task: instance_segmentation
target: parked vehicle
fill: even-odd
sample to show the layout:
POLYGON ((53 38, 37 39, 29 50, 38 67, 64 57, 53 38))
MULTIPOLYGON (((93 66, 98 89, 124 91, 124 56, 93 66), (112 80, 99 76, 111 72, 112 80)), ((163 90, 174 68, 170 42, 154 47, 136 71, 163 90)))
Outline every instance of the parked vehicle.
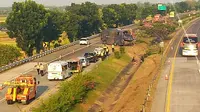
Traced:
POLYGON ((70 69, 68 65, 68 62, 66 61, 55 61, 57 62, 50 63, 48 66, 48 80, 57 80, 55 79, 64 80, 66 78, 71 76, 70 69))
POLYGON ((28 104, 32 99, 36 98, 37 88, 37 83, 38 84, 40 83, 38 82, 39 83, 36 82, 36 78, 30 75, 22 75, 16 78, 12 81, 8 81, 3 84, 8 86, 7 91, 5 95, 5 98, 7 102, 7 104, 13 104, 15 102, 22 102, 22 104, 28 104))
POLYGON ((86 38, 81 38, 79 42, 80 45, 88 45, 89 44, 89 40, 86 38))
POLYGON ((78 57, 80 60, 83 67, 89 66, 90 65, 89 60, 85 57, 78 57))
POLYGON ((132 29, 106 29, 108 30, 104 30, 101 34, 101 40, 103 44, 113 45, 113 44, 121 46, 133 44, 135 40, 135 37, 133 37, 133 33, 132 29))
POLYGON ((97 54, 94 52, 87 52, 89 53, 85 53, 84 56, 85 57, 89 60, 90 64, 92 62, 97 62, 98 60, 97 54))
POLYGON ((104 57, 106 56, 106 52, 104 48, 102 47, 97 47, 99 48, 95 48, 94 51, 97 55, 99 58, 104 57))
POLYGON ((76 58, 72 59, 67 61, 69 65, 68 65, 71 70, 69 71, 72 73, 78 73, 82 72, 82 64, 80 59, 76 58))

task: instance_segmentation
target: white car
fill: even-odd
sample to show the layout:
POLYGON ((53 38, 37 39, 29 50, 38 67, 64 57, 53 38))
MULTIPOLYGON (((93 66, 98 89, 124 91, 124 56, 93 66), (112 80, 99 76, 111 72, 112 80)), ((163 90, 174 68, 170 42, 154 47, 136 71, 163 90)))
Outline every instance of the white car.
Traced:
POLYGON ((80 60, 83 67, 89 66, 90 64, 88 59, 84 57, 78 57, 80 60))
POLYGON ((81 38, 79 42, 80 45, 88 45, 89 44, 89 40, 86 38, 81 38))
POLYGON ((104 53, 104 49, 100 47, 96 48, 95 47, 94 51, 99 57, 103 51, 104 53))

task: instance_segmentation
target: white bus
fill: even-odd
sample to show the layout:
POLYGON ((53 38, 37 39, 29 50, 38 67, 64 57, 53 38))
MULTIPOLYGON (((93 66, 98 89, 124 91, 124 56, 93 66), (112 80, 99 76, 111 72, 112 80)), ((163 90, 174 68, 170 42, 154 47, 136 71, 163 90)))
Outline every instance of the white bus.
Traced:
POLYGON ((48 66, 48 80, 57 80, 55 79, 64 80, 66 78, 71 76, 70 69, 68 66, 68 62, 64 61, 57 61, 50 63, 48 66))
POLYGON ((181 43, 182 51, 182 55, 185 56, 197 56, 198 54, 198 46, 199 48, 198 36, 195 34, 186 34, 183 38, 182 42, 181 43))

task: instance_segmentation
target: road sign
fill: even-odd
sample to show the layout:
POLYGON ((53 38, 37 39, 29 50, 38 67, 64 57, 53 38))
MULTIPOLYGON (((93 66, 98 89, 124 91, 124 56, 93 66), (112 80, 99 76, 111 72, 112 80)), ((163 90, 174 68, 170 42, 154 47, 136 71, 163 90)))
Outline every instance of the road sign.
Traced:
POLYGON ((175 16, 175 12, 173 11, 169 13, 171 14, 168 16, 173 17, 175 16))
POLYGON ((166 11, 166 6, 162 4, 158 4, 158 10, 162 11, 166 11))

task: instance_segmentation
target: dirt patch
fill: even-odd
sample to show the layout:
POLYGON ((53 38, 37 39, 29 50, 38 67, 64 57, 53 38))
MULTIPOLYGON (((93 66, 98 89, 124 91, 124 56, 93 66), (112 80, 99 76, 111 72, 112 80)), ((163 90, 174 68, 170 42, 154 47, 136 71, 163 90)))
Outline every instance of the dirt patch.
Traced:
POLYGON ((4 38, 0 38, 0 41, 15 41, 17 39, 6 38, 8 37, 4 38))
POLYGON ((132 57, 136 58, 137 62, 137 64, 132 62, 123 69, 118 75, 112 83, 95 102, 89 110, 89 112, 96 112, 101 110, 105 112, 112 112, 115 107, 117 103, 117 101, 120 97, 127 86, 132 79, 132 78, 137 70, 140 64, 140 55, 142 55, 146 53, 147 48, 147 44, 143 43, 138 44, 133 46, 126 46, 125 49, 129 56, 132 57))
POLYGON ((154 75, 158 73, 158 69, 160 65, 160 55, 153 55, 145 59, 145 61, 138 70, 135 74, 133 79, 132 77, 132 79, 129 84, 121 95, 119 99, 117 100, 115 105, 111 111, 114 112, 139 112, 143 103, 146 94, 146 90, 147 90, 150 83, 154 75))
POLYGON ((144 43, 139 43, 139 44, 132 46, 128 46, 126 47, 126 51, 130 57, 141 55, 146 53, 145 52, 147 49, 148 45, 144 43))
POLYGON ((115 101, 119 98, 121 94, 119 93, 122 93, 128 84, 132 77, 134 73, 133 72, 136 67, 137 67, 139 66, 134 66, 133 63, 129 63, 118 75, 108 88, 103 93, 101 96, 89 110, 89 112, 95 112, 101 110, 108 112, 114 107, 115 103, 115 101))

